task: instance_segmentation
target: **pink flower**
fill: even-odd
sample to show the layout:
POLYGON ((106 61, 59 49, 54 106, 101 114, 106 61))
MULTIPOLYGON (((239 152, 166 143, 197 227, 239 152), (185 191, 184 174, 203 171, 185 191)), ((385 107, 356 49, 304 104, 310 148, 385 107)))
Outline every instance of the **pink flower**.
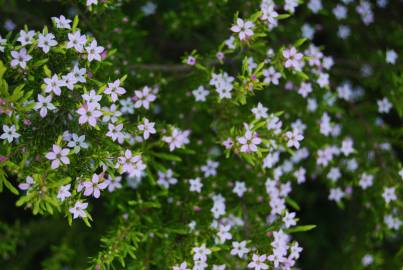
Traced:
POLYGON ((26 179, 25 183, 22 183, 18 185, 19 189, 23 190, 27 190, 31 189, 34 184, 35 183, 33 178, 31 176, 27 176, 26 179))
POLYGON ((248 265, 248 268, 252 268, 256 270, 263 270, 268 269, 268 265, 263 261, 266 261, 266 255, 261 255, 253 254, 252 263, 251 261, 248 265))
POLYGON ((258 146, 261 142, 261 139, 257 136, 256 132, 251 131, 248 129, 247 129, 244 136, 240 137, 237 137, 238 142, 242 145, 241 146, 240 151, 243 152, 249 153, 250 152, 256 152, 257 150, 257 144, 258 146))
POLYGON ((192 56, 190 56, 188 57, 186 63, 187 61, 187 64, 192 66, 196 64, 196 58, 192 56))
POLYGON ((99 181, 103 178, 96 174, 94 174, 91 181, 85 181, 83 184, 83 185, 85 189, 84 194, 85 196, 89 196, 93 195, 95 198, 99 198, 100 196, 100 191, 106 188, 108 184, 108 183, 104 181, 102 182, 99 181))
POLYGON ((108 126, 109 131, 107 132, 106 136, 111 137, 113 141, 117 141, 116 140, 121 144, 123 143, 125 137, 123 133, 121 131, 123 128, 123 124, 116 125, 109 123, 108 126))
POLYGON ((139 177, 141 176, 146 167, 141 158, 141 155, 137 155, 133 156, 131 151, 127 149, 125 152, 124 156, 119 157, 116 166, 116 168, 121 168, 122 172, 120 173, 128 173, 130 177, 134 176, 139 177))
POLYGON ((79 120, 79 124, 84 124, 88 122, 91 126, 95 127, 97 122, 97 119, 102 115, 101 111, 98 110, 98 103, 84 103, 81 108, 79 108, 76 112, 80 115, 79 120))
POLYGON ((239 33, 239 36, 240 40, 245 40, 251 37, 254 33, 252 29, 254 27, 254 23, 253 23, 249 21, 243 22, 245 21, 240 18, 237 19, 237 24, 232 26, 230 30, 236 33, 239 33))
POLYGON ((120 80, 116 80, 112 83, 108 83, 108 85, 106 89, 105 88, 104 93, 110 95, 113 102, 117 101, 118 99, 118 95, 122 95, 126 93, 126 90, 120 86, 120 80))
POLYGON ((171 152, 177 148, 180 148, 186 144, 190 143, 188 138, 190 134, 190 131, 188 130, 183 131, 177 128, 173 128, 171 136, 164 136, 161 140, 169 144, 169 148, 171 152))
POLYGON ((146 86, 141 90, 135 90, 135 95, 137 98, 137 99, 134 106, 137 108, 144 107, 145 109, 149 109, 149 107, 150 103, 156 100, 156 96, 152 93, 152 89, 147 86, 146 86))
POLYGON ((70 164, 70 161, 68 157, 67 156, 69 153, 69 149, 65 148, 63 149, 58 145, 54 144, 53 147, 53 151, 47 153, 46 156, 47 159, 52 160, 51 168, 54 169, 58 168, 62 163, 65 164, 70 164))
POLYGON ((283 55, 285 59, 286 60, 284 65, 285 65, 286 68, 292 68, 298 71, 302 71, 301 70, 304 65, 303 58, 303 54, 298 52, 295 47, 290 47, 292 48, 286 49, 283 51, 283 55))

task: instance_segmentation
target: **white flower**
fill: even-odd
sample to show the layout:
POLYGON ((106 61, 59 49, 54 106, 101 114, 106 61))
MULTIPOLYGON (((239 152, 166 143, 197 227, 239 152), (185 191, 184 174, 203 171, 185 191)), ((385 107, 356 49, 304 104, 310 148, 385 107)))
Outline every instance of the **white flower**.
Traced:
POLYGON ((76 112, 80 115, 79 120, 79 124, 83 124, 88 123, 92 126, 95 127, 97 123, 98 117, 102 116, 102 112, 97 109, 97 103, 84 103, 81 108, 79 108, 76 112))
POLYGON ((362 263, 364 266, 368 266, 372 264, 374 260, 372 255, 368 254, 366 254, 362 259, 362 263))
POLYGON ((146 167, 142 160, 141 155, 135 155, 134 157, 131 151, 127 149, 124 154, 124 156, 119 157, 117 163, 115 167, 121 169, 121 173, 128 173, 130 178, 131 177, 141 177, 146 167))
POLYGON ((146 141, 149 138, 150 134, 155 134, 156 132, 155 128, 154 127, 155 123, 153 122, 148 122, 150 121, 146 118, 145 117, 143 123, 138 125, 138 129, 142 132, 143 132, 143 136, 146 141))
POLYGON ((312 92, 312 85, 308 82, 302 82, 299 89, 298 88, 298 93, 303 97, 305 98, 306 97, 312 92))
POLYGON ((46 154, 46 158, 52 161, 51 168, 54 169, 58 168, 61 164, 70 164, 70 161, 68 157, 67 156, 69 153, 69 149, 65 148, 63 149, 58 145, 54 144, 52 148, 53 151, 51 151, 46 154))
POLYGON ((98 95, 96 91, 92 89, 91 91, 86 93, 82 95, 82 98, 88 103, 90 103, 94 104, 98 109, 100 107, 99 102, 102 98, 102 95, 98 95))
POLYGON ((339 188, 332 188, 331 190, 330 188, 329 200, 333 200, 337 202, 339 202, 344 196, 345 195, 343 191, 339 188))
POLYGON ((236 32, 234 33, 239 33, 239 36, 240 40, 245 40, 251 37, 254 33, 253 31, 254 23, 249 21, 244 22, 244 20, 240 18, 237 18, 237 23, 231 27, 231 31, 236 32))
POLYGON ((294 13, 295 12, 295 8, 299 5, 299 1, 297 0, 285 0, 285 2, 284 9, 290 12, 290 13, 294 13))
POLYGON ((395 64, 398 57, 397 53, 393 50, 387 50, 386 55, 386 62, 390 64, 395 64))
POLYGON ((282 220, 283 220, 285 227, 288 228, 292 226, 295 226, 296 225, 296 221, 295 218, 296 214, 294 212, 290 212, 286 211, 285 215, 282 220))
POLYGON ((206 165, 201 166, 201 168, 200 168, 206 178, 210 176, 216 176, 217 174, 217 169, 220 163, 212 160, 207 160, 207 161, 206 165))
POLYGON ((321 0, 310 0, 308 4, 308 7, 311 11, 312 9, 312 12, 316 14, 317 13, 319 13, 317 12, 323 8, 321 0))
POLYGON ((100 196, 100 191, 106 188, 107 187, 107 183, 106 181, 102 181, 101 183, 102 177, 101 175, 101 178, 98 174, 94 174, 92 177, 91 181, 87 181, 83 182, 83 187, 85 188, 84 195, 85 196, 89 196, 93 195, 95 198, 99 198, 100 196))
POLYGON ((62 80, 65 87, 66 86, 69 90, 73 90, 75 85, 78 81, 74 74, 70 72, 70 73, 67 74, 62 76, 62 80))
POLYGON ((185 145, 189 143, 188 135, 189 136, 190 135, 190 131, 187 130, 183 131, 177 128, 173 128, 171 135, 172 136, 164 136, 161 140, 169 144, 169 148, 171 152, 177 148, 180 148, 185 145))
POLYGON ((137 99, 134 105, 135 109, 136 108, 144 107, 145 109, 149 109, 150 103, 156 100, 156 96, 153 94, 152 89, 147 86, 146 86, 141 90, 135 90, 135 95, 137 99))
POLYGON ((146 4, 141 7, 142 12, 147 16, 154 14, 156 12, 157 6, 155 3, 151 2, 147 2, 146 4))
POLYGON ((187 267, 187 263, 185 262, 183 262, 179 265, 177 265, 173 266, 172 270, 189 270, 187 267))
POLYGON ((248 268, 252 268, 255 270, 263 270, 268 269, 268 265, 263 261, 266 261, 266 255, 263 255, 253 254, 252 260, 253 261, 248 264, 248 268))
POLYGON ((299 142, 303 140, 304 136, 302 135, 298 129, 294 129, 291 131, 286 132, 286 136, 288 141, 287 144, 288 147, 293 147, 293 146, 297 149, 299 148, 300 144, 299 142))
POLYGON ((56 108, 51 102, 52 101, 52 97, 51 95, 45 96, 38 94, 38 101, 35 106, 34 109, 36 110, 40 110, 40 115, 43 119, 47 114, 48 110, 54 111, 56 108))
POLYGON ((82 148, 86 149, 88 148, 88 144, 85 141, 85 135, 78 136, 78 135, 74 133, 71 135, 71 139, 68 143, 67 146, 71 148, 74 148, 74 152, 77 153, 79 153, 81 149, 82 148))
POLYGON ((61 186, 59 189, 57 196, 57 198, 63 202, 65 199, 71 196, 71 194, 69 190, 70 190, 71 184, 66 184, 68 185, 61 186))
POLYGON ((243 152, 249 153, 251 152, 255 152, 259 149, 257 149, 257 145, 258 145, 262 142, 260 138, 258 137, 257 133, 248 129, 247 129, 244 136, 238 137, 237 136, 237 140, 241 145, 240 151, 243 152))
POLYGON ((4 124, 3 127, 3 132, 4 132, 0 137, 0 139, 7 140, 10 144, 14 139, 18 139, 20 136, 20 134, 16 132, 16 126, 14 125, 9 126, 4 124))
POLYGON ((86 3, 86 4, 89 8, 91 5, 97 5, 98 4, 98 0, 87 0, 86 3))
POLYGON ((116 189, 118 189, 122 187, 121 180, 122 182, 122 177, 120 176, 114 177, 108 176, 108 178, 104 181, 107 183, 108 189, 109 192, 113 192, 116 189))
POLYGON ((231 255, 235 256, 235 255, 239 257, 240 258, 242 258, 245 254, 249 253, 250 249, 246 248, 246 241, 238 242, 234 241, 233 243, 232 241, 232 249, 230 253, 231 255))
POLYGON ((196 101, 204 102, 206 101, 206 97, 209 95, 209 91, 204 88, 203 86, 199 86, 198 88, 192 91, 193 96, 194 96, 196 101))
POLYGON ((364 190, 373 185, 373 181, 374 177, 373 175, 370 175, 366 173, 363 173, 360 178, 359 183, 360 187, 364 190))
POLYGON ((198 247, 194 247, 193 250, 194 256, 193 254, 193 259, 196 261, 204 261, 204 263, 207 259, 207 255, 211 254, 211 250, 207 248, 205 244, 202 245, 198 247))
POLYGON ((32 30, 28 31, 21 30, 19 36, 20 37, 16 40, 20 42, 22 46, 26 46, 27 45, 32 44, 34 36, 35 36, 35 31, 32 30))
POLYGON ((106 112, 103 117, 102 120, 104 122, 108 122, 115 123, 122 114, 121 112, 117 110, 117 105, 115 104, 113 104, 109 107, 103 107, 103 111, 105 111, 106 112))
POLYGON ((120 86, 120 80, 116 80, 112 83, 108 83, 107 87, 105 88, 104 93, 110 95, 113 102, 117 101, 118 99, 118 95, 122 95, 126 93, 126 90, 120 86))
POLYGON ((5 47, 3 46, 6 45, 7 41, 7 40, 2 38, 0 34, 0 52, 4 52, 5 47))
POLYGON ((104 50, 105 49, 101 46, 98 46, 96 40, 92 40, 92 41, 89 46, 85 47, 86 51, 88 55, 88 61, 91 62, 94 60, 99 61, 101 61, 101 54, 104 50))
POLYGON ((192 192, 195 192, 200 193, 203 186, 202 182, 201 184, 201 179, 198 177, 194 179, 190 179, 189 182, 190 186, 189 190, 192 192))
POLYGON ((169 169, 164 173, 165 172, 158 171, 158 179, 157 183, 167 189, 171 186, 169 185, 176 185, 178 181, 173 175, 175 173, 170 169, 169 169))
POLYGON ((125 136, 124 135, 121 131, 123 128, 123 124, 113 125, 115 124, 109 123, 108 126, 108 131, 106 135, 106 136, 111 137, 112 141, 116 141, 117 140, 119 144, 122 144, 124 140, 125 136))
POLYGON ((283 54, 284 57, 286 61, 285 61, 284 65, 286 68, 290 68, 294 69, 298 71, 301 71, 304 64, 303 59, 303 54, 298 52, 295 47, 291 47, 291 48, 284 49, 283 54))
POLYGON ((64 81, 60 79, 59 78, 55 73, 51 78, 45 78, 44 81, 46 85, 45 91, 46 93, 53 92, 55 95, 60 96, 61 94, 61 87, 66 85, 65 84, 64 81))
POLYGON ((132 100, 129 96, 128 98, 119 100, 119 102, 121 106, 120 112, 123 114, 133 114, 134 112, 135 107, 133 102, 132 101, 132 100))
POLYGON ((342 141, 342 145, 340 149, 341 152, 346 156, 347 156, 354 152, 353 144, 353 140, 351 138, 347 138, 342 141))
POLYGON ((65 16, 61 15, 59 18, 55 17, 52 17, 52 18, 56 24, 56 27, 62 29, 71 29, 70 23, 73 22, 69 19, 66 19, 65 16))
POLYGON ((243 195, 247 190, 246 186, 244 182, 237 181, 236 180, 235 185, 233 189, 233 192, 239 196, 240 197, 244 196, 243 195))
POLYGON ((388 204, 392 201, 397 200, 397 195, 396 197, 395 190, 397 190, 393 187, 388 188, 386 187, 385 187, 384 189, 384 193, 383 191, 382 196, 387 204, 388 204))
POLYGON ((259 102, 257 106, 252 109, 252 113, 254 114, 256 119, 267 118, 268 116, 267 111, 269 110, 259 102))
POLYGON ((37 46, 42 49, 44 53, 48 53, 51 47, 53 47, 57 45, 58 44, 55 38, 54 34, 50 33, 43 35, 45 34, 40 33, 38 36, 38 44, 37 46))
POLYGON ((86 212, 84 210, 87 208, 88 204, 89 203, 82 203, 78 201, 78 202, 75 203, 74 207, 70 208, 69 207, 69 211, 72 215, 73 213, 73 219, 75 219, 79 217, 84 218, 86 217, 86 212))
POLYGON ((261 10, 263 14, 262 13, 261 19, 266 21, 269 29, 270 30, 274 28, 278 25, 278 21, 277 20, 278 14, 275 10, 275 6, 273 2, 263 1, 262 0, 261 6, 261 10))
POLYGON ((379 113, 389 113, 392 107, 392 105, 389 100, 385 97, 382 99, 377 101, 378 109, 379 113))
POLYGON ((11 67, 15 68, 15 67, 19 66, 23 69, 25 69, 28 61, 32 60, 32 56, 28 54, 26 48, 23 48, 19 51, 11 51, 11 55, 13 58, 11 62, 11 67))
POLYGON ((86 74, 86 70, 85 68, 81 68, 76 64, 73 69, 73 71, 69 72, 75 77, 78 82, 84 83, 86 82, 86 78, 83 76, 86 74))
POLYGON ((80 31, 76 31, 73 33, 68 33, 68 41, 66 47, 67 48, 74 48, 77 52, 81 53, 84 49, 84 45, 86 44, 87 40, 86 36, 80 34, 80 31))
POLYGON ((271 84, 278 85, 279 83, 279 79, 281 78, 281 74, 274 69, 274 67, 269 67, 268 69, 264 69, 263 71, 264 79, 264 83, 269 83, 267 84, 273 83, 271 84))
POLYGON ((225 41, 225 45, 230 49, 235 49, 236 47, 234 43, 235 39, 232 35, 230 38, 229 38, 225 41))
POLYGON ((230 233, 231 227, 231 225, 224 225, 220 224, 219 227, 219 229, 217 233, 218 238, 219 238, 217 242, 221 244, 225 243, 227 239, 228 240, 231 240, 232 238, 232 234, 230 233))
POLYGON ((348 11, 346 7, 342 5, 338 5, 332 10, 334 15, 337 19, 337 20, 341 20, 346 18, 347 16, 347 11, 348 11))

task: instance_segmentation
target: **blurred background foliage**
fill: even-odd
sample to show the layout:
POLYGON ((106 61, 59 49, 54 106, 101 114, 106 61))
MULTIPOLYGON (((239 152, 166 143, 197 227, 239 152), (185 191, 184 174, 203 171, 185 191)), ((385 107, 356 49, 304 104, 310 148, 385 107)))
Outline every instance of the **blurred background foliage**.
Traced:
MULTIPOLYGON (((157 116, 168 122, 182 122, 185 127, 188 121, 212 122, 212 115, 194 112, 192 98, 187 94, 199 84, 198 78, 194 78, 180 62, 181 57, 195 49, 201 54, 215 54, 217 46, 230 35, 229 28, 237 11, 244 15, 254 11, 259 6, 259 1, 231 0, 153 0, 157 7, 156 14, 147 16, 140 10, 148 1, 104 1, 104 5, 90 12, 86 9, 84 1, 30 1, 0 0, 0 23, 3 36, 13 24, 16 31, 26 25, 37 30, 52 23, 49 18, 63 14, 70 17, 79 15, 81 28, 86 32, 92 33, 102 45, 110 49, 114 48, 118 50, 110 70, 118 74, 129 74, 128 84, 134 87, 143 85, 151 80, 164 85, 163 98, 159 102, 161 112, 157 116)), ((125 194, 107 194, 105 199, 94 202, 93 217, 95 221, 90 229, 80 222, 76 222, 69 228, 64 217, 55 215, 47 217, 32 216, 30 211, 14 207, 17 197, 7 192, 0 195, 0 269, 86 269, 90 258, 96 256, 103 247, 99 238, 108 232, 114 234, 121 221, 125 206, 115 206, 113 196, 125 196, 129 199, 135 195, 129 189, 125 194)), ((372 93, 374 100, 385 95, 403 97, 403 76, 398 64, 394 67, 386 66, 384 53, 387 48, 403 48, 402 1, 392 0, 386 9, 376 9, 376 23, 368 27, 362 24, 358 16, 350 16, 347 22, 353 32, 348 41, 341 41, 336 34, 338 26, 333 18, 328 14, 333 1, 325 1, 323 14, 313 15, 304 8, 298 9, 295 15, 279 27, 280 36, 273 35, 270 39, 274 46, 294 41, 296 36, 301 36, 301 26, 307 22, 317 29, 313 42, 323 47, 326 54, 334 57, 335 63, 333 82, 338 84, 346 79, 359 84, 372 93), (361 75, 361 69, 367 64, 372 66, 373 75, 364 79, 361 75)), ((376 255, 379 251, 384 257, 382 269, 399 270, 403 261, 403 238, 387 239, 373 250, 369 250, 373 224, 368 224, 374 214, 370 208, 362 208, 363 194, 358 193, 341 208, 328 200, 327 188, 316 179, 309 179, 306 185, 298 186, 293 193, 294 199, 300 203, 299 217, 306 224, 317 224, 316 230, 295 236, 305 249, 299 265, 303 269, 327 269, 331 270, 362 269, 361 259, 368 251, 376 255), (392 257, 400 250, 400 256, 392 257)), ((403 104, 401 99, 397 111, 383 119, 393 127, 397 127, 396 142, 392 142, 395 151, 403 158, 401 143, 402 134, 401 121, 396 113, 402 114, 403 104)), ((166 256, 169 249, 175 248, 150 240, 142 251, 146 253, 135 255, 148 257, 147 250, 154 250, 156 256, 166 256)), ((291 110, 296 102, 285 103, 272 110, 291 110)), ((160 212, 146 213, 169 216, 169 208, 160 208, 160 212)), ((351 123, 351 132, 357 132, 357 123, 351 123)), ((203 128, 193 133, 201 139, 203 128)), ((372 269, 377 269, 380 262, 376 261, 372 269)), ((150 269, 163 269, 156 266, 150 265, 150 269)), ((199 156, 200 162, 204 161, 206 157, 199 156)), ((353 106, 366 106, 364 102, 353 106)), ((148 191, 137 191, 143 195, 148 191)), ((255 99, 265 99, 262 95, 255 99)))

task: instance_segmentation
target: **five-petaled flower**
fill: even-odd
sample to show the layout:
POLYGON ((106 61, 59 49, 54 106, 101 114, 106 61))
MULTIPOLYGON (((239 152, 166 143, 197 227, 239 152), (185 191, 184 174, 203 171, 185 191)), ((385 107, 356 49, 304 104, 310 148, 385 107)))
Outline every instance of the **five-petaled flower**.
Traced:
POLYGON ((97 123, 98 117, 102 116, 102 112, 98 109, 98 103, 84 103, 81 108, 79 108, 76 112, 80 115, 79 120, 79 124, 83 124, 88 123, 92 126, 95 127, 97 123))
POLYGON ((231 27, 231 31, 236 32, 234 33, 239 33, 239 37, 241 41, 246 40, 253 36, 254 32, 253 31, 254 23, 249 21, 246 21, 246 22, 242 19, 241 18, 237 18, 237 20, 236 24, 231 27))
POLYGON ((70 161, 68 157, 67 157, 70 151, 69 149, 65 148, 62 149, 59 145, 55 144, 54 144, 51 151, 46 154, 46 158, 52 161, 51 166, 52 169, 56 169, 57 168, 62 164, 70 164, 70 161))
POLYGON ((74 207, 69 208, 69 211, 72 215, 73 213, 73 219, 75 219, 79 217, 84 218, 87 216, 86 212, 84 210, 88 207, 88 203, 84 203, 79 201, 77 201, 74 206, 74 207))
POLYGON ((93 195, 95 198, 99 198, 101 190, 105 189, 107 187, 108 183, 109 182, 104 181, 103 176, 103 175, 94 174, 92 177, 91 181, 86 181, 82 183, 83 186, 85 190, 84 193, 85 196, 89 196, 93 195))
POLYGON ((3 132, 4 132, 0 137, 0 139, 6 140, 10 143, 14 141, 12 140, 18 139, 20 136, 20 134, 16 132, 16 126, 14 125, 9 126, 4 124, 3 127, 3 132))
POLYGON ((43 119, 47 114, 49 109, 50 110, 52 111, 56 109, 56 107, 51 103, 52 101, 52 97, 51 95, 45 96, 38 94, 38 101, 35 105, 34 109, 40 111, 40 115, 43 119))

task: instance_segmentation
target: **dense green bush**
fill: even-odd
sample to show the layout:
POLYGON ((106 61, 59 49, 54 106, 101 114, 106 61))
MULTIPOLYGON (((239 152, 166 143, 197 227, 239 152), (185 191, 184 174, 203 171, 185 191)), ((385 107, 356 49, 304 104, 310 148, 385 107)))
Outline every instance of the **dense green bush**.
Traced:
POLYGON ((214 269, 401 269, 403 265, 402 200, 403 75, 401 54, 403 50, 402 1, 314 0, 244 0, 68 1, 0 1, 0 22, 3 26, 0 38, 0 171, 1 208, 0 233, 0 269, 214 269))

